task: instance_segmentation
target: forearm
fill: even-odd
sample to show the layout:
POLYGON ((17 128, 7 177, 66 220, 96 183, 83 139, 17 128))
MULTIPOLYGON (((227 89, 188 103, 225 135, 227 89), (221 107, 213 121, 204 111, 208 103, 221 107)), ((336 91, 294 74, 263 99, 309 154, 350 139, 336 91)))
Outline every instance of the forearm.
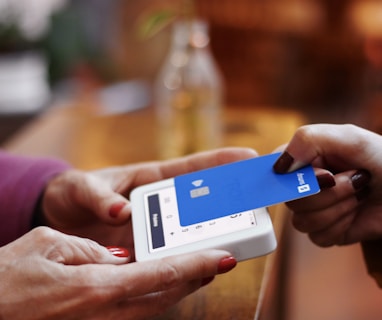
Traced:
POLYGON ((0 246, 14 240, 30 230, 32 226, 32 218, 39 199, 47 183, 52 177, 69 168, 69 165, 62 161, 56 159, 23 157, 14 155, 0 151, 0 246))

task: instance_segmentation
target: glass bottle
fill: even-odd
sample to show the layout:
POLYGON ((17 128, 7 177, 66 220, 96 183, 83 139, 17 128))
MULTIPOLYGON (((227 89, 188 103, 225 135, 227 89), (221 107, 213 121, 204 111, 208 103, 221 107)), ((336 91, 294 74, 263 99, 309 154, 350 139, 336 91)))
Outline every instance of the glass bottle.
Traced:
POLYGON ((198 20, 176 22, 173 26, 172 41, 170 51, 156 81, 154 95, 157 119, 159 124, 159 155, 161 159, 171 158, 219 146, 221 139, 221 114, 223 89, 222 88, 222 77, 216 65, 209 46, 208 26, 205 22, 198 20))

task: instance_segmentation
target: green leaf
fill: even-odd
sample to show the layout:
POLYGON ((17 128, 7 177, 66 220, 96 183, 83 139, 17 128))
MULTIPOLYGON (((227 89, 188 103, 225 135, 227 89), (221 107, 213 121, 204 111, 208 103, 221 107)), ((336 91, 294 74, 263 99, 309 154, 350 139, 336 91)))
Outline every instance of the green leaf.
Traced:
POLYGON ((176 12, 172 11, 168 9, 169 10, 163 10, 147 14, 142 18, 138 24, 138 36, 142 39, 147 39, 152 37, 169 25, 175 20, 177 15, 176 12))

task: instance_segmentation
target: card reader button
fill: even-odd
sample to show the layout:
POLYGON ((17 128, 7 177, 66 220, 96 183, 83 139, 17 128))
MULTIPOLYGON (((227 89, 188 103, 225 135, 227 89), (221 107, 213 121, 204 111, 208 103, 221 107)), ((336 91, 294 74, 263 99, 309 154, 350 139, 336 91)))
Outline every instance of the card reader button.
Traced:
POLYGON ((155 194, 148 197, 148 204, 149 210, 150 224, 152 239, 152 245, 153 249, 159 248, 165 246, 165 242, 163 230, 162 218, 159 199, 159 195, 155 194))

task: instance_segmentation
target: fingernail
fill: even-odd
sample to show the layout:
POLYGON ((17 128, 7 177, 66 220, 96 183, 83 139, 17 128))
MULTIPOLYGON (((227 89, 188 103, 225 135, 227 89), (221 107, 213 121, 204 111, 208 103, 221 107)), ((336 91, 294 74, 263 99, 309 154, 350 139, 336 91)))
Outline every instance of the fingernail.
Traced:
POLYGON ((368 171, 364 170, 358 170, 351 178, 352 185, 355 190, 359 190, 363 188, 369 183, 371 179, 371 175, 368 171))
POLYGON ((288 172, 294 160, 294 159, 289 153, 285 151, 281 155, 275 163, 273 167, 274 171, 278 173, 284 173, 288 172))
POLYGON ((220 274, 225 273, 231 270, 236 266, 237 262, 235 258, 233 257, 226 257, 221 260, 218 265, 218 273, 220 274))
POLYGON ((202 279, 201 286, 205 286, 212 282, 213 281, 215 277, 214 276, 210 276, 212 277, 209 277, 202 279))
POLYGON ((130 256, 129 251, 125 248, 120 247, 116 246, 108 246, 106 247, 110 253, 117 257, 124 258, 126 258, 130 256))
POLYGON ((334 178, 332 174, 328 173, 323 173, 325 174, 321 174, 316 177, 319 185, 321 189, 331 188, 332 187, 336 185, 336 183, 334 178))
POLYGON ((115 203, 110 207, 109 212, 109 216, 113 218, 117 218, 119 214, 125 206, 126 204, 127 203, 122 201, 120 202, 115 203))

